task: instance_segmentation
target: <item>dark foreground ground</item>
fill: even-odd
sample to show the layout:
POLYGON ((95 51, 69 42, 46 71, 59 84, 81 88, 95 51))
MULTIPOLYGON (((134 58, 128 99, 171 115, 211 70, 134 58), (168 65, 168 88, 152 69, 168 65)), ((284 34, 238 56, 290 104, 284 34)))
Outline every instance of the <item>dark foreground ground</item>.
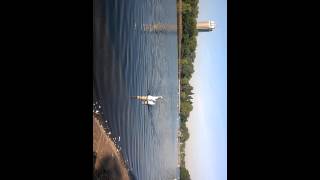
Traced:
POLYGON ((129 178, 129 174, 121 155, 111 137, 108 136, 106 131, 101 125, 101 120, 98 114, 93 113, 93 180, 128 180, 133 178, 129 178))

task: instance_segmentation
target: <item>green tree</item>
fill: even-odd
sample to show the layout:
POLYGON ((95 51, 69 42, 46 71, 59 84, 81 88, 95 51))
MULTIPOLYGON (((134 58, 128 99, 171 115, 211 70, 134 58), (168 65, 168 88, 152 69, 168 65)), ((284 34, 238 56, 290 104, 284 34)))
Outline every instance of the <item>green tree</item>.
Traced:
POLYGON ((181 92, 181 95, 180 96, 181 100, 186 100, 188 96, 187 96, 185 92, 181 92))
POLYGON ((181 133, 180 138, 180 142, 183 142, 180 145, 180 159, 181 157, 180 178, 182 180, 190 180, 190 175, 188 171, 185 167, 184 160, 185 156, 184 152, 185 148, 185 141, 187 141, 189 137, 189 133, 186 123, 188 120, 189 115, 193 108, 192 103, 193 88, 189 82, 194 72, 194 68, 193 64, 196 57, 197 38, 198 32, 196 28, 197 20, 199 9, 198 4, 199 0, 183 0, 182 9, 182 28, 181 53, 182 59, 180 60, 181 72, 181 79, 180 83, 181 87, 180 102, 180 119, 181 123, 180 130, 181 133))
POLYGON ((192 104, 186 101, 182 101, 184 102, 181 102, 181 114, 182 114, 186 117, 188 117, 191 110, 193 109, 192 104))
POLYGON ((181 85, 183 86, 189 84, 189 79, 185 77, 183 77, 181 81, 181 85))
POLYGON ((185 123, 182 123, 180 129, 181 133, 181 137, 180 138, 181 142, 185 142, 187 139, 188 141, 188 139, 190 135, 188 129, 189 128, 187 128, 185 123))
POLYGON ((185 167, 180 167, 180 180, 191 180, 189 172, 185 167))
POLYGON ((182 11, 185 12, 191 12, 192 10, 192 6, 191 8, 190 4, 186 3, 183 2, 182 7, 182 11))

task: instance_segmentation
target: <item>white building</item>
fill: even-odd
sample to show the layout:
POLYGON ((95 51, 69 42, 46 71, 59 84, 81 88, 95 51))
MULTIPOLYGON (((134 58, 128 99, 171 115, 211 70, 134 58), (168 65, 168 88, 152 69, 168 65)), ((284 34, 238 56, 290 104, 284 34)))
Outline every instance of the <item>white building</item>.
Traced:
POLYGON ((207 32, 211 31, 216 28, 216 25, 214 21, 208 20, 209 21, 205 21, 197 22, 197 30, 200 32, 207 32))

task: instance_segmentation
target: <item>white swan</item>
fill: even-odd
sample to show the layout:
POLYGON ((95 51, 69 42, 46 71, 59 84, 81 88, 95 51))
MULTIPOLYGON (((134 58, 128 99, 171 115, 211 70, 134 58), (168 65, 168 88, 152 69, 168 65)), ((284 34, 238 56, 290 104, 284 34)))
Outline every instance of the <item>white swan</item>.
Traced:
POLYGON ((150 105, 154 106, 155 105, 155 101, 148 100, 146 101, 142 101, 142 104, 146 105, 150 105))
POLYGON ((150 105, 154 106, 155 105, 157 100, 159 99, 163 99, 163 96, 154 96, 149 95, 145 96, 132 96, 130 97, 135 98, 141 101, 142 103, 142 104, 146 105, 150 105))
POLYGON ((163 99, 163 96, 152 96, 148 95, 147 98, 149 101, 154 101, 154 102, 158 100, 159 99, 163 99))

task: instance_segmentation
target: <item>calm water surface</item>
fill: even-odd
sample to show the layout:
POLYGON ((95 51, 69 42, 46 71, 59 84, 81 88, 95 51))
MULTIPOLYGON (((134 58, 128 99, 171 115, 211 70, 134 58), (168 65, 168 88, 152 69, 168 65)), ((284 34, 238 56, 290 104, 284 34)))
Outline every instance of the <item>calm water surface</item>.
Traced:
POLYGON ((178 176, 177 161, 178 161, 177 130, 179 126, 177 106, 178 102, 177 51, 177 32, 144 32, 143 24, 157 23, 176 24, 176 1, 168 0, 94 0, 94 34, 94 84, 93 88, 94 98, 94 103, 98 103, 106 124, 110 129, 113 137, 120 137, 120 141, 117 141, 128 167, 138 180, 150 180, 157 179, 172 180, 178 176), (150 109, 136 100, 130 98, 130 96, 145 95, 148 91, 152 94, 165 96, 165 100, 150 109))

